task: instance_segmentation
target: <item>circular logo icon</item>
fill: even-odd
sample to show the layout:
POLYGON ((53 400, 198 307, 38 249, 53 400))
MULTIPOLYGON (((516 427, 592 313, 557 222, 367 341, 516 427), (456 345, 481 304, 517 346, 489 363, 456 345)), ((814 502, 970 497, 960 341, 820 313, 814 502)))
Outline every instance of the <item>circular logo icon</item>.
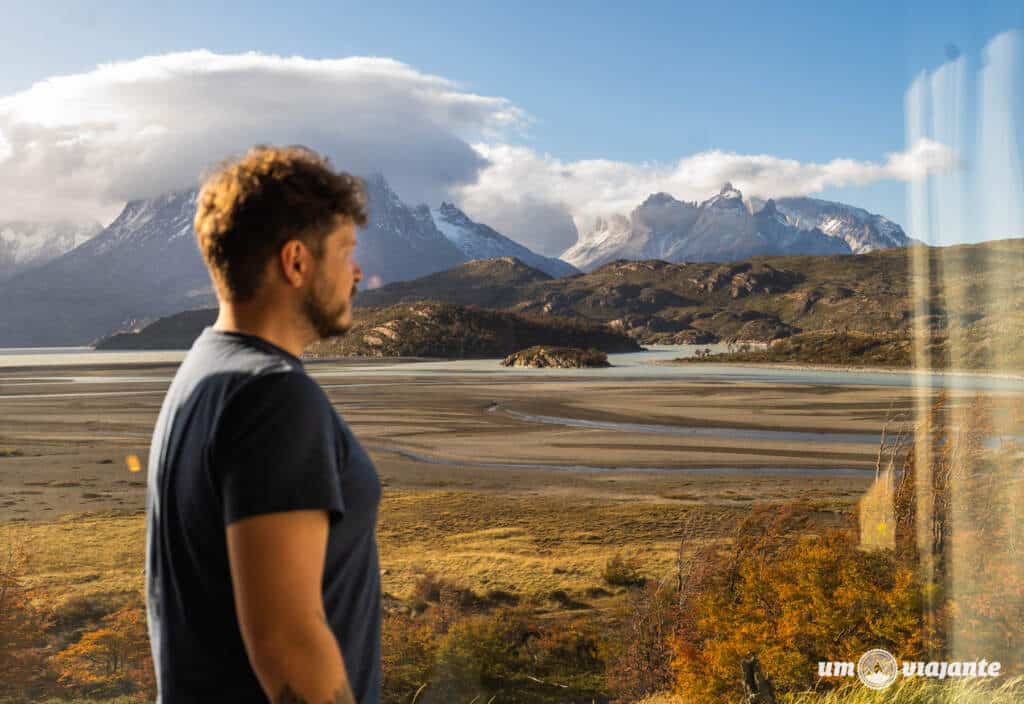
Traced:
POLYGON ((857 664, 857 673, 860 680, 867 687, 876 690, 881 690, 890 686, 896 680, 898 668, 896 658, 888 651, 881 649, 872 649, 862 655, 857 664))

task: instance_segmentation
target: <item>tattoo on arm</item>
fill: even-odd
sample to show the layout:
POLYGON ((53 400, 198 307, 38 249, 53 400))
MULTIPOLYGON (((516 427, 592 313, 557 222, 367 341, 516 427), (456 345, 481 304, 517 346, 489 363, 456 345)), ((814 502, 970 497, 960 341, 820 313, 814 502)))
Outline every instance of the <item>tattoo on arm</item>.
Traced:
MULTIPOLYGON (((277 698, 275 699, 274 704, 310 704, 307 700, 299 695, 286 683, 277 698)), ((343 687, 335 692, 331 700, 325 704, 356 704, 355 700, 348 687, 343 687)))

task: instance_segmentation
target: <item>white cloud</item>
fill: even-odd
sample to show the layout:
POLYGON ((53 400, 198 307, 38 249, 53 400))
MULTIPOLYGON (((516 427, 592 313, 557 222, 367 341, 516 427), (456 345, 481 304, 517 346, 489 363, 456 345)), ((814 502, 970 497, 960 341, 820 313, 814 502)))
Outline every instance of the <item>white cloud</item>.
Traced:
POLYGON ((12 147, 6 139, 2 131, 0 131, 0 164, 12 155, 12 147))
POLYGON ((526 124, 528 116, 504 99, 473 94, 442 77, 427 75, 391 59, 358 57, 335 60, 316 60, 258 54, 222 55, 195 50, 100 66, 88 73, 50 78, 20 93, 0 98, 0 159, 7 158, 0 176, 0 195, 5 217, 95 217, 105 215, 125 201, 194 185, 203 170, 229 154, 242 152, 254 143, 305 144, 331 156, 336 166, 360 173, 383 171, 403 198, 437 203, 451 185, 472 181, 485 162, 469 142, 506 135, 526 124))
MULTIPOLYGON (((768 155, 745 155, 714 150, 689 156, 670 164, 624 162, 605 160, 564 162, 548 154, 541 155, 526 147, 476 143, 477 152, 491 164, 483 169, 477 182, 458 188, 460 200, 471 215, 484 219, 493 211, 507 214, 517 202, 536 200, 557 205, 572 214, 580 231, 589 228, 593 218, 628 213, 653 192, 666 192, 680 199, 701 201, 716 193, 727 180, 747 196, 778 197, 813 194, 832 187, 859 186, 886 180, 904 181, 928 172, 954 168, 958 159, 950 149, 932 140, 922 139, 907 151, 889 154, 884 161, 874 163, 840 158, 819 165, 768 155)), ((515 223, 506 224, 509 236, 517 236, 515 223)), ((534 221, 524 229, 537 228, 534 221)))
POLYGON ((749 196, 807 195, 831 187, 908 179, 927 171, 950 168, 956 158, 948 148, 928 139, 875 163, 840 159, 818 164, 771 156, 711 151, 684 157, 673 163, 632 163, 599 159, 569 162, 512 143, 529 123, 530 116, 504 98, 478 95, 445 78, 426 74, 392 59, 360 57, 320 60, 249 53, 230 56, 195 50, 104 65, 86 73, 51 78, 0 100, 0 197, 4 219, 111 218, 124 201, 195 185, 202 170, 229 154, 242 152, 254 143, 305 144, 331 156, 336 166, 359 173, 383 172, 403 199, 415 203, 453 199, 475 218, 544 253, 556 255, 574 242, 575 226, 585 230, 594 216, 629 212, 649 194, 663 190, 683 199, 704 200, 729 180, 749 196))

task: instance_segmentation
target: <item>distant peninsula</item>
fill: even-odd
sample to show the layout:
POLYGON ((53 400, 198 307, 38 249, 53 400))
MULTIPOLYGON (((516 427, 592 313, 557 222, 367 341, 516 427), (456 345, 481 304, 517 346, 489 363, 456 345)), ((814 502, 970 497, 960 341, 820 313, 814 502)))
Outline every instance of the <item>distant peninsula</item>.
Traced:
POLYGON ((729 363, 788 364, 898 369, 963 370, 1013 372, 1024 369, 1024 351, 1006 344, 996 347, 991 339, 979 341, 968 336, 955 340, 946 335, 931 333, 915 350, 915 339, 907 332, 870 333, 848 330, 828 330, 797 334, 758 348, 741 344, 731 351, 716 353, 702 351, 694 356, 672 360, 669 364, 729 363))
POLYGON ((346 335, 314 343, 305 353, 311 358, 346 356, 472 358, 504 357, 519 350, 537 345, 594 348, 606 353, 634 352, 642 349, 638 342, 624 332, 599 323, 576 318, 529 315, 445 303, 420 302, 376 308, 356 309, 356 323, 346 335))
MULTIPOLYGON (((635 352, 642 349, 638 342, 624 332, 600 323, 575 318, 529 315, 444 303, 423 302, 418 303, 356 309, 353 326, 346 335, 319 341, 306 350, 303 356, 309 360, 347 356, 364 357, 502 358, 520 350, 537 345, 593 348, 605 353, 635 352)), ((94 346, 96 350, 119 350, 188 349, 204 328, 215 323, 217 312, 214 308, 182 312, 156 321, 138 331, 118 333, 97 341, 94 346)))

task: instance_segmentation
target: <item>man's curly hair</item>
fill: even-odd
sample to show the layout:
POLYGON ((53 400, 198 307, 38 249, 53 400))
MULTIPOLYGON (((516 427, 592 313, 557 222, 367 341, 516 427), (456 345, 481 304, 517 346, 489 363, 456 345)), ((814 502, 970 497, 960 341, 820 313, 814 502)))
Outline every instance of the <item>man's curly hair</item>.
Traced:
POLYGON ((357 177, 331 169, 329 160, 302 146, 277 147, 257 145, 242 157, 227 161, 205 179, 199 194, 194 226, 200 250, 221 297, 234 303, 251 299, 260 287, 267 262, 290 239, 301 239, 318 259, 322 255, 324 238, 333 230, 340 215, 363 227, 367 221, 365 184, 357 177))

